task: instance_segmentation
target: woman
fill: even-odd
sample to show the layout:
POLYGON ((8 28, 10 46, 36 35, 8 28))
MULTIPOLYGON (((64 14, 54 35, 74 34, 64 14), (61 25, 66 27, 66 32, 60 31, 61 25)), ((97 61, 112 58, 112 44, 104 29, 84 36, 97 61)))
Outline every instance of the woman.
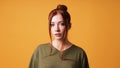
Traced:
POLYGON ((89 68, 88 60, 85 52, 82 48, 78 47, 69 41, 67 37, 68 33, 68 31, 71 27, 71 21, 70 23, 71 18, 69 13, 67 11, 67 7, 64 5, 58 5, 56 9, 54 9, 50 12, 48 17, 49 23, 49 29, 50 41, 51 39, 50 43, 42 44, 39 46, 37 48, 33 54, 30 62, 29 68, 89 68))

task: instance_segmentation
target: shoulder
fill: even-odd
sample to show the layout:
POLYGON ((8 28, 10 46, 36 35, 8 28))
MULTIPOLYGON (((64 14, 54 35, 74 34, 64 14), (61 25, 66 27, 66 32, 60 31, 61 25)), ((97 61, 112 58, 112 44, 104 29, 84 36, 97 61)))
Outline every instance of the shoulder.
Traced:
POLYGON ((88 58, 86 53, 84 49, 78 46, 74 45, 74 48, 77 53, 79 61, 80 61, 82 65, 81 64, 82 68, 89 68, 88 58))
POLYGON ((85 50, 81 47, 74 44, 73 43, 73 48, 75 52, 83 54, 85 54, 85 50))
POLYGON ((74 45, 74 50, 78 56, 79 56, 82 61, 83 59, 86 60, 87 63, 88 57, 87 59, 87 55, 84 49, 78 46, 74 45))
POLYGON ((35 48, 34 53, 36 53, 42 50, 46 50, 44 49, 49 48, 49 44, 51 43, 43 43, 45 44, 40 44, 35 48))
POLYGON ((37 50, 49 48, 50 43, 46 43, 42 44, 39 44, 36 49, 37 50))
POLYGON ((42 43, 44 44, 39 44, 37 48, 47 47, 51 44, 49 43, 42 43))
POLYGON ((77 45, 73 44, 73 48, 78 51, 83 51, 85 50, 77 45))
POLYGON ((50 45, 49 47, 50 43, 45 43, 43 44, 39 44, 35 49, 33 53, 33 55, 37 55, 45 53, 49 51, 50 49, 50 45))

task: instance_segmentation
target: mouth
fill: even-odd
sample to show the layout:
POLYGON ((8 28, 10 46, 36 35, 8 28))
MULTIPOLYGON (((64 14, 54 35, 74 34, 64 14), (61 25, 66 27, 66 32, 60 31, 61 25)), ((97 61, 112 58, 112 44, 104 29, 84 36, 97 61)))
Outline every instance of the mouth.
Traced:
POLYGON ((62 34, 58 33, 54 35, 57 37, 60 37, 61 35, 62 34))

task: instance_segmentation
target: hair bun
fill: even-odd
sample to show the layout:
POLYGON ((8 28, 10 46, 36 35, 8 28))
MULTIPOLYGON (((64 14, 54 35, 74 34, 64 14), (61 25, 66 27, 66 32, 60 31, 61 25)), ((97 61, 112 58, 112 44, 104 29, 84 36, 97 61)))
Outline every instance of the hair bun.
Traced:
POLYGON ((67 11, 67 7, 64 5, 58 5, 56 9, 61 9, 59 10, 67 11))

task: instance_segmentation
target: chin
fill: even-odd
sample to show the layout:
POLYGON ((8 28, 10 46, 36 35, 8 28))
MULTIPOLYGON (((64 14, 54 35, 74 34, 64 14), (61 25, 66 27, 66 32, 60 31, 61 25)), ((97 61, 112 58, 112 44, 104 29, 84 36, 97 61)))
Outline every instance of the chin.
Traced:
POLYGON ((63 38, 59 37, 55 37, 54 39, 57 40, 61 40, 63 38))

